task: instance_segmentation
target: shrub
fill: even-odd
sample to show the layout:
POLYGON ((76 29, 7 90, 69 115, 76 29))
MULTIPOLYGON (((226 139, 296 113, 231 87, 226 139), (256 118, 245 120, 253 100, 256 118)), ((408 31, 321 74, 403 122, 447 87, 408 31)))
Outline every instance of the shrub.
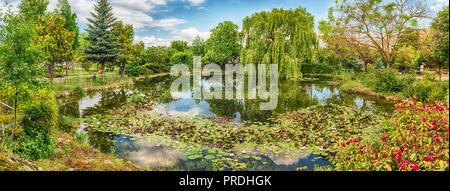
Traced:
POLYGON ((420 101, 427 101, 431 99, 445 99, 446 93, 449 88, 448 87, 448 83, 444 83, 427 80, 422 80, 409 87, 404 91, 404 95, 407 97, 415 98, 419 100, 420 101))
POLYGON ((98 77, 96 81, 97 85, 103 86, 101 85, 106 85, 106 83, 103 79, 99 78, 98 77))
POLYGON ((78 95, 84 95, 84 89, 82 87, 78 86, 74 88, 73 92, 78 95))
POLYGON ((82 131, 78 131, 80 132, 76 132, 74 135, 76 139, 84 143, 87 143, 88 141, 88 137, 86 133, 82 131))
POLYGON ((140 67, 139 63, 136 62, 136 63, 127 64, 125 68, 125 74, 131 77, 135 77, 139 76, 142 72, 142 67, 140 67))
POLYGON ((26 159, 30 159, 35 160, 49 157, 53 155, 55 147, 51 134, 52 130, 56 127, 58 116, 56 106, 56 102, 53 91, 43 89, 38 91, 38 94, 32 96, 32 100, 23 108, 23 116, 20 121, 20 126, 23 126, 24 132, 18 136, 18 140, 13 147, 13 152, 26 159))
POLYGON ((409 102, 400 104, 394 113, 391 125, 384 128, 382 135, 375 138, 364 138, 363 140, 351 139, 349 140, 344 138, 336 144, 338 151, 332 159, 337 170, 389 170, 408 171, 423 170, 427 171, 438 170, 448 170, 449 162, 449 128, 448 123, 449 109, 446 103, 437 102, 434 104, 426 104, 418 102, 415 99, 409 102))
POLYGON ((301 72, 304 74, 332 74, 336 73, 336 71, 340 70, 340 67, 338 66, 332 66, 328 64, 322 63, 315 63, 311 64, 303 64, 301 68, 301 72))
POLYGON ((409 85, 413 83, 415 79, 414 78, 413 76, 401 77, 397 76, 396 72, 392 70, 387 70, 379 69, 381 70, 377 70, 375 77, 374 86, 374 90, 378 92, 392 93, 401 92, 409 85))
POLYGON ((142 95, 137 94, 133 94, 133 96, 132 94, 128 100, 129 102, 133 102, 139 104, 144 103, 145 100, 144 97, 140 96, 142 95))

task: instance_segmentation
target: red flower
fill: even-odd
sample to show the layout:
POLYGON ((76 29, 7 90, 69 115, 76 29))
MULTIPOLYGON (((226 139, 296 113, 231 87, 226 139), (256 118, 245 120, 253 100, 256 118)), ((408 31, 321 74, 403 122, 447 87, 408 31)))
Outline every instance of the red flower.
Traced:
POLYGON ((419 167, 416 162, 413 162, 411 165, 412 169, 416 171, 417 169, 418 171, 419 167))

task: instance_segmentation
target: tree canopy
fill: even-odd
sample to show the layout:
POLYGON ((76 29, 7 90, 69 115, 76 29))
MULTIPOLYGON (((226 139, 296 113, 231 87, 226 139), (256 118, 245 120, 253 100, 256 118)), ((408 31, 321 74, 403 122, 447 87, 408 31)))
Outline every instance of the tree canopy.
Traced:
POLYGON ((337 0, 334 8, 335 10, 337 20, 345 25, 345 29, 349 33, 359 38, 355 38, 361 46, 371 47, 376 50, 383 59, 389 69, 398 52, 399 44, 405 39, 406 35, 410 30, 418 27, 418 19, 426 18, 428 13, 428 8, 424 1, 410 0, 395 0, 391 1, 369 0, 337 0))
POLYGON ((246 17, 243 22, 243 34, 242 38, 244 47, 241 54, 241 63, 248 64, 279 64, 279 73, 281 78, 298 78, 302 77, 300 69, 302 63, 312 63, 314 50, 318 44, 314 27, 314 17, 303 8, 300 7, 294 10, 274 9, 270 12, 263 11, 252 15, 251 17, 246 17))
POLYGON ((64 26, 66 20, 59 15, 53 15, 49 14, 48 16, 42 17, 39 16, 39 21, 36 27, 36 34, 34 37, 34 42, 41 48, 42 52, 41 56, 41 60, 47 63, 50 72, 50 76, 53 81, 54 70, 55 64, 65 62, 73 61, 74 51, 72 50, 75 34, 67 30, 64 26))
POLYGON ((133 61, 134 59, 133 48, 134 30, 132 25, 125 24, 125 26, 122 21, 118 21, 113 25, 112 30, 117 43, 120 45, 120 51, 117 58, 117 61, 120 65, 122 78, 125 74, 125 65, 129 62, 133 61))
POLYGON ((239 27, 230 21, 226 21, 218 24, 215 28, 211 30, 211 36, 206 42, 206 47, 205 45, 206 51, 205 60, 208 62, 212 62, 223 66, 232 60, 233 56, 238 56, 241 46, 239 43, 239 33, 238 31, 239 27))

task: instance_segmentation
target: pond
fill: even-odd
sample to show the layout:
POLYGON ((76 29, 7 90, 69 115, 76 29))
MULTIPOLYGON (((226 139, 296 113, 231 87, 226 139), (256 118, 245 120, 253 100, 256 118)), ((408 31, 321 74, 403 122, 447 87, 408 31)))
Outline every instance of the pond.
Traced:
MULTIPOLYGON (((119 107, 127 103, 127 99, 134 93, 147 94, 153 92, 161 93, 161 98, 154 110, 169 115, 185 115, 201 117, 225 117, 237 122, 249 121, 256 122, 270 122, 269 118, 276 114, 291 112, 319 104, 336 104, 367 112, 380 113, 388 113, 394 110, 394 104, 388 101, 340 92, 338 87, 325 81, 300 82, 296 81, 279 81, 279 88, 278 107, 272 111, 265 111, 259 110, 259 104, 264 100, 216 100, 192 99, 192 88, 186 92, 170 92, 170 85, 175 78, 167 76, 137 81, 133 87, 114 90, 89 93, 82 97, 78 96, 69 97, 58 99, 60 114, 78 118, 88 117, 92 115, 105 113, 110 109, 119 107)), ((192 171, 215 170, 211 160, 198 159, 190 160, 183 153, 170 146, 122 135, 89 131, 89 143, 103 152, 112 152, 120 157, 132 161, 138 168, 147 168, 155 170, 185 170, 192 171)), ((311 170, 316 166, 332 165, 331 163, 315 155, 304 153, 290 153, 289 156, 295 156, 294 158, 275 153, 270 153, 266 155, 261 155, 259 161, 252 158, 242 158, 238 161, 246 164, 246 170, 294 171, 301 167, 311 170)), ((211 86, 206 81, 202 81, 202 85, 211 86)))

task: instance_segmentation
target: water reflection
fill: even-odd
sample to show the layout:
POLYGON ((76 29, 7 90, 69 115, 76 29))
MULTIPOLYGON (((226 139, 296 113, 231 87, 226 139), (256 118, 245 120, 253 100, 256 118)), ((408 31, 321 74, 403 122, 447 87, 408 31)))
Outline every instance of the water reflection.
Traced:
MULTIPOLYGON (((258 99, 224 100, 192 99, 192 89, 188 92, 170 92, 170 86, 174 78, 168 77, 160 77, 136 82, 134 88, 109 91, 102 91, 88 94, 82 97, 71 97, 59 99, 59 110, 60 114, 77 118, 88 117, 94 114, 101 114, 113 108, 119 107, 126 103, 128 97, 134 92, 141 94, 159 95, 158 105, 154 108, 159 112, 171 115, 186 115, 210 117, 229 117, 236 118, 236 121, 265 121, 275 113, 283 113, 290 112, 318 104, 335 104, 349 107, 368 112, 392 112, 395 105, 386 101, 340 92, 338 88, 325 82, 314 82, 280 81, 279 90, 278 107, 272 111, 263 111, 259 110, 260 103, 267 101, 258 99), (179 98, 174 102, 172 98, 179 98)), ((140 142, 121 136, 105 133, 88 131, 89 143, 103 152, 117 154, 121 157, 132 161, 136 166, 144 168, 168 170, 214 170, 215 168, 211 161, 203 159, 187 160, 183 154, 176 152, 174 148, 162 145, 140 142)), ((281 155, 272 154, 261 156, 261 160, 256 160, 251 158, 239 160, 247 165, 246 170, 274 170, 278 171, 291 170, 305 166, 311 171, 315 165, 323 166, 331 164, 323 159, 316 159, 317 156, 301 153, 290 153, 291 156, 296 156, 296 158, 291 158, 281 155)), ((216 84, 206 84, 211 87, 216 84)))
MULTIPOLYGON (((142 169, 163 170, 188 171, 212 171, 217 170, 218 166, 210 160, 200 159, 190 160, 183 154, 171 146, 161 145, 157 143, 151 143, 147 142, 143 139, 131 139, 125 136, 117 136, 115 139, 115 153, 120 157, 127 160, 132 161, 135 166, 142 169)), ((243 170, 252 171, 295 171, 300 167, 308 167, 303 170, 312 170, 316 167, 321 166, 328 166, 332 165, 331 163, 322 159, 317 156, 301 152, 299 153, 290 152, 288 156, 282 153, 278 154, 272 152, 267 155, 258 155, 262 159, 258 160, 251 158, 238 158, 238 161, 246 164, 246 168, 243 170)), ((232 168, 226 168, 223 170, 233 170, 232 168)))

